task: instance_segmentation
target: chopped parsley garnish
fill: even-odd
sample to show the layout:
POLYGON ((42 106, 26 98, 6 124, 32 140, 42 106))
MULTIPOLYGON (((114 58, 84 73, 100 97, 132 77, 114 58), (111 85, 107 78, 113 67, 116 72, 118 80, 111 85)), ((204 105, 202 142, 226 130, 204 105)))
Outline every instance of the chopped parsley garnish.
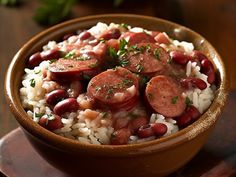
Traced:
POLYGON ((128 43, 125 39, 121 39, 120 42, 119 46, 119 50, 125 50, 125 48, 128 43))
POLYGON ((91 58, 89 56, 85 56, 81 55, 82 56, 76 57, 76 60, 82 61, 89 60, 91 58))
POLYGON ((85 74, 83 74, 83 78, 86 80, 90 80, 91 78, 89 75, 85 74))
POLYGON ((113 93, 113 89, 111 87, 109 90, 108 88, 107 94, 112 94, 113 93))
POLYGON ((101 117, 102 119, 107 118, 108 114, 108 112, 102 112, 102 116, 101 117))
POLYGON ((193 104, 193 103, 188 96, 187 98, 186 96, 185 100, 185 104, 188 106, 193 104))
POLYGON ((129 64, 129 60, 125 59, 123 59, 119 61, 121 66, 123 66, 123 67, 129 64))
POLYGON ((150 53, 151 47, 149 43, 146 47, 146 52, 149 53, 150 53))
POLYGON ((178 96, 174 96, 171 101, 173 103, 171 104, 176 104, 178 100, 179 97, 178 96))
POLYGON ((133 84, 133 81, 128 79, 125 79, 122 81, 124 85, 129 86, 133 84))
POLYGON ((38 74, 42 71, 40 70, 36 71, 35 69, 34 72, 36 74, 38 74))
POLYGON ((95 89, 96 91, 100 91, 102 88, 100 86, 96 86, 95 89))
POLYGON ((101 38, 98 40, 102 43, 105 43, 107 41, 103 38, 101 38))
POLYGON ((30 79, 29 83, 30 81, 30 86, 33 87, 35 87, 36 82, 35 79, 30 79))
POLYGON ((55 62, 56 61, 58 60, 56 59, 51 59, 49 62, 49 64, 51 64, 55 62))
POLYGON ((159 52, 157 48, 155 48, 153 52, 155 58, 159 60, 160 60, 159 52))
POLYGON ((35 117, 40 118, 45 114, 43 113, 36 113, 35 111, 34 115, 35 117))
POLYGON ((96 63, 93 63, 89 65, 89 68, 94 68, 98 66, 98 65, 97 61, 96 63))
POLYGON ((111 47, 108 48, 109 56, 114 59, 118 58, 117 52, 116 52, 115 48, 111 47))
POLYGON ((119 25, 127 30, 129 29, 128 26, 128 24, 122 23, 119 25))
POLYGON ((140 73, 144 68, 141 64, 139 64, 136 66, 136 70, 140 73))
POLYGON ((71 51, 64 56, 64 59, 70 59, 74 58, 75 54, 76 54, 74 50, 71 51))
POLYGON ((140 76, 139 84, 141 87, 145 86, 145 85, 149 80, 150 79, 146 76, 140 76))
POLYGON ((172 58, 170 57, 167 61, 168 64, 171 64, 172 62, 172 58))

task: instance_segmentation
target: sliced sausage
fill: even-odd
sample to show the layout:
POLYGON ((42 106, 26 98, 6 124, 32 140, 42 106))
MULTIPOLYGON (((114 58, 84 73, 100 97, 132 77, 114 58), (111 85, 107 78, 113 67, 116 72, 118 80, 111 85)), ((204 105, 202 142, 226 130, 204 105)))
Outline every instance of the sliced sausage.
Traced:
POLYGON ((133 45, 141 43, 155 43, 155 41, 154 37, 144 32, 135 33, 133 32, 127 32, 123 34, 122 34, 120 38, 120 39, 124 39, 127 40, 129 45, 133 45))
POLYGON ((158 45, 153 44, 149 43, 141 43, 134 46, 129 47, 128 52, 124 57, 120 57, 120 62, 123 66, 131 71, 136 73, 149 74, 163 71, 164 70, 169 58, 169 54, 163 48, 158 45))
POLYGON ((96 100, 98 106, 101 107, 108 107, 111 109, 126 109, 130 107, 131 104, 133 106, 137 99, 138 89, 138 79, 135 75, 125 68, 118 67, 114 69, 110 69, 99 74, 91 79, 88 85, 87 91, 90 96, 96 100))
POLYGON ((186 106, 184 97, 182 95, 182 90, 180 86, 170 77, 161 75, 154 77, 148 82, 145 92, 146 97, 148 102, 153 109, 157 112, 167 117, 175 117, 181 115, 185 109, 186 106))
POLYGON ((93 58, 89 59, 82 60, 72 59, 60 59, 51 64, 50 64, 49 68, 48 68, 51 74, 51 79, 57 81, 64 82, 83 79, 84 76, 89 77, 91 77, 95 75, 99 72, 99 63, 97 59, 93 58))

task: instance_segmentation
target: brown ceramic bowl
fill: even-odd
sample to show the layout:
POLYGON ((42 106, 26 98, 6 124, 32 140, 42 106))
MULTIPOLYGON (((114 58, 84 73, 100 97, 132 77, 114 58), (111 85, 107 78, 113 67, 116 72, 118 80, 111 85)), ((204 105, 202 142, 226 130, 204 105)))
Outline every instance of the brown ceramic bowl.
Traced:
POLYGON ((187 163, 200 149, 206 141, 209 134, 212 130, 226 102, 229 85, 226 76, 225 68, 222 60, 212 45, 201 36, 193 31, 177 24, 160 19, 151 17, 125 14, 110 14, 106 15, 98 15, 76 19, 60 24, 48 29, 37 35, 24 45, 18 52, 13 59, 10 65, 6 76, 5 89, 5 94, 12 112, 24 131, 27 137, 37 151, 41 155, 50 163, 59 169, 73 176, 90 177, 90 176, 107 177, 153 177, 165 176, 175 171, 187 163), (21 81, 26 61, 31 54, 37 51, 50 40, 58 40, 63 34, 75 31, 79 29, 85 29, 94 25, 99 21, 108 23, 112 22, 119 23, 126 23, 135 26, 139 26, 151 30, 165 31, 173 38, 192 42, 197 49, 207 54, 214 64, 217 69, 218 89, 213 102, 210 107, 201 117, 198 121, 176 133, 161 139, 147 142, 140 144, 116 146, 114 145, 89 145, 85 144, 59 136, 45 129, 33 121, 26 113, 21 104, 19 93, 19 89, 21 86, 21 81))

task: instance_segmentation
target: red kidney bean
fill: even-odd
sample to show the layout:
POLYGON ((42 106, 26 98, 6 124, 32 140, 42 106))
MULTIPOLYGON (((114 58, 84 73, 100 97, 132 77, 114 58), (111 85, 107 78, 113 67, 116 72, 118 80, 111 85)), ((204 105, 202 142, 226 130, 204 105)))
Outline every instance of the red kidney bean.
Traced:
POLYGON ((187 127, 187 126, 191 124, 192 118, 191 120, 191 115, 185 113, 183 114, 179 117, 177 119, 177 125, 181 128, 187 127))
POLYGON ((57 115, 51 115, 54 116, 54 119, 49 119, 51 118, 46 116, 48 115, 44 115, 44 116, 40 118, 39 123, 41 126, 49 130, 55 130, 63 127, 63 125, 61 121, 61 117, 57 115))
POLYGON ((137 132, 140 127, 145 125, 149 122, 148 121, 146 117, 136 117, 138 118, 134 118, 130 121, 128 126, 131 131, 132 134, 137 132))
POLYGON ((72 33, 67 33, 69 34, 65 34, 62 39, 65 40, 69 39, 69 38, 75 34, 72 33))
POLYGON ((44 61, 45 60, 57 59, 61 57, 61 51, 58 50, 60 49, 55 49, 57 48, 53 49, 41 52, 41 55, 44 61))
POLYGON ((201 90, 203 90, 207 88, 207 84, 201 79, 192 77, 188 77, 188 78, 183 79, 182 78, 180 82, 183 87, 187 89, 191 88, 192 87, 196 87, 200 89, 201 90))
POLYGON ((139 128, 137 132, 138 137, 143 138, 147 138, 154 135, 154 132, 151 126, 152 125, 147 124, 149 125, 144 125, 139 128))
POLYGON ((119 29, 117 28, 114 28, 110 29, 106 31, 102 34, 101 34, 99 38, 103 38, 105 40, 114 39, 118 39, 119 38, 121 34, 119 29))
POLYGON ((192 57, 188 55, 187 55, 180 51, 171 51, 170 53, 171 59, 175 62, 179 64, 184 65, 190 60, 192 60, 192 57))
POLYGON ((68 95, 66 91, 62 89, 57 89, 59 90, 54 90, 48 93, 48 95, 47 93, 45 97, 47 104, 54 105, 61 100, 67 97, 68 97, 68 95))
POLYGON ((167 126, 165 124, 161 123, 154 123, 151 127, 154 132, 155 135, 159 137, 159 136, 163 136, 167 131, 167 126))
POLYGON ((78 37, 79 37, 80 40, 86 40, 90 38, 91 37, 91 33, 87 31, 84 31, 80 33, 78 37))
POLYGON ((192 120, 194 121, 198 119, 200 116, 201 115, 197 108, 192 105, 188 106, 186 109, 186 113, 190 115, 192 120))
POLYGON ((129 121, 129 119, 125 117, 121 117, 123 118, 117 118, 114 122, 113 126, 115 130, 117 130, 128 127, 129 121))
POLYGON ((207 79, 210 84, 214 83, 215 81, 215 74, 214 67, 210 60, 206 59, 203 59, 201 62, 201 71, 209 77, 207 79))
POLYGON ((111 137, 111 144, 114 145, 123 145, 128 143, 129 139, 129 138, 131 135, 131 133, 129 129, 125 128, 121 129, 120 129, 114 132, 111 137))
POLYGON ((191 105, 192 106, 188 106, 185 111, 181 116, 177 118, 177 122, 178 126, 182 128, 186 127, 195 121, 199 118, 201 114, 200 113, 198 110, 198 109, 191 105))
POLYGON ((38 52, 33 54, 32 54, 29 59, 28 62, 29 66, 31 67, 29 68, 34 68, 34 67, 39 65, 43 60, 41 55, 40 52, 38 52))
POLYGON ((201 62, 202 60, 207 59, 209 58, 205 57, 207 56, 202 53, 202 52, 195 50, 194 50, 191 56, 201 62))
POLYGON ((68 112, 74 112, 78 110, 79 106, 78 102, 77 101, 75 98, 68 98, 66 99, 65 99, 61 101, 56 104, 53 110, 54 113, 60 116, 65 113, 68 112))

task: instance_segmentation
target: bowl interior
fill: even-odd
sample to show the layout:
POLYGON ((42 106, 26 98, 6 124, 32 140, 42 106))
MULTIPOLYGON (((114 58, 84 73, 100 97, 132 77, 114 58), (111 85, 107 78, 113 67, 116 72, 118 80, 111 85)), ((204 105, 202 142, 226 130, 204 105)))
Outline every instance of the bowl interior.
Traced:
POLYGON ((5 91, 6 97, 10 105, 11 109, 17 120, 24 129, 32 135, 36 137, 40 140, 48 144, 67 151, 77 152, 78 150, 103 155, 109 155, 114 156, 116 151, 121 153, 118 155, 132 155, 134 151, 136 153, 148 153, 160 150, 164 148, 169 148, 183 142, 188 141, 197 136, 198 134, 203 132, 214 124, 222 110, 227 98, 229 86, 226 76, 224 64, 216 51, 208 41, 198 34, 187 28, 171 22, 156 18, 138 15, 122 14, 108 14, 106 15, 98 15, 76 19, 57 25, 44 31, 37 35, 24 45, 18 52, 13 59, 10 65, 6 76, 5 87, 5 91), (116 146, 112 145, 89 145, 74 141, 57 135, 43 128, 29 118, 21 105, 19 94, 19 89, 21 85, 22 76, 24 72, 24 68, 27 60, 30 55, 35 52, 41 50, 42 46, 46 44, 49 40, 54 40, 58 41, 64 34, 76 31, 82 29, 86 29, 95 25, 98 21, 108 23, 126 23, 132 26, 139 26, 149 30, 164 31, 173 38, 182 41, 182 40, 192 42, 197 50, 199 50, 206 54, 212 61, 217 69, 218 89, 213 102, 209 109, 203 114, 199 120, 186 128, 172 135, 156 140, 140 144, 116 146))

